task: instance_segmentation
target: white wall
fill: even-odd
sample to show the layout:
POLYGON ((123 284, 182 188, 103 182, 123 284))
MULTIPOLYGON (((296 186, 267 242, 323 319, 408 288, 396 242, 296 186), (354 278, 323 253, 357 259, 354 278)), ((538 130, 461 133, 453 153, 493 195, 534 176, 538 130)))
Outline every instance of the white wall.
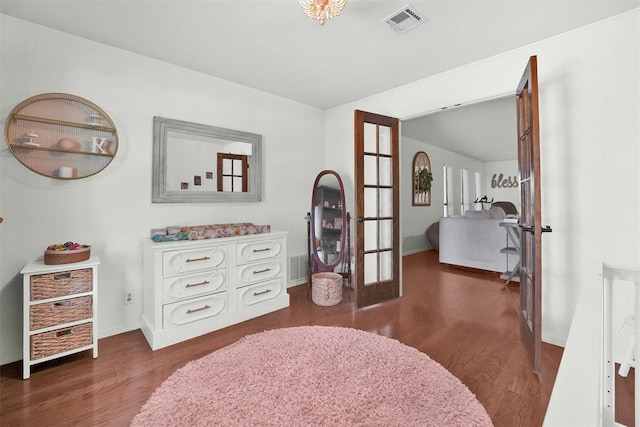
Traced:
POLYGON ((406 119, 449 105, 490 98, 514 92, 530 55, 537 55, 539 68, 542 183, 543 194, 542 209, 543 223, 553 226, 553 234, 545 235, 543 261, 543 340, 561 345, 565 343, 580 287, 600 287, 601 261, 635 264, 639 258, 638 236, 640 232, 638 146, 638 88, 638 9, 513 51, 476 62, 424 80, 329 110, 326 114, 326 153, 345 153, 326 160, 341 169, 346 181, 353 181, 353 110, 358 109, 406 119))
POLYGON ((470 196, 473 202, 475 188, 473 172, 477 171, 485 175, 483 162, 460 155, 433 145, 402 136, 401 141, 400 177, 402 184, 400 199, 402 233, 402 253, 405 255, 432 248, 426 238, 425 231, 431 224, 438 221, 443 215, 444 192, 443 179, 443 168, 445 164, 454 168, 453 181, 454 195, 452 201, 455 213, 460 215, 460 168, 468 168, 470 175, 470 196), (430 206, 412 206, 412 166, 413 158, 418 151, 425 151, 430 159, 433 177, 430 206))
POLYGON ((489 200, 493 199, 496 201, 509 201, 513 203, 520 213, 520 195, 518 183, 518 164, 517 160, 509 160, 507 161, 487 162, 484 188, 489 200), (514 182, 516 186, 509 186, 514 182))
POLYGON ((171 65, 38 26, 0 14, 0 117, 4 119, 15 105, 27 98, 40 93, 65 92, 85 98, 105 109, 117 126, 120 146, 116 157, 106 169, 95 176, 75 181, 61 181, 43 177, 28 170, 14 158, 3 142, 0 148, 0 216, 5 217, 0 229, 0 364, 21 359, 22 301, 20 269, 28 262, 41 255, 48 244, 70 240, 91 244, 101 261, 99 272, 99 335, 103 336, 138 328, 141 309, 141 241, 149 236, 149 229, 171 225, 191 225, 247 221, 289 231, 288 247, 290 255, 306 254, 306 223, 303 218, 310 205, 311 191, 316 174, 324 168, 324 112, 298 103, 171 65), (262 134, 264 146, 264 202, 253 204, 151 204, 153 120, 154 115, 262 134), (124 288, 134 290, 135 304, 123 306, 124 288))
MULTIPOLYGON (((640 201, 638 137, 638 9, 604 21, 331 110, 321 111, 257 91, 0 15, 0 117, 4 118, 19 101, 39 93, 60 91, 83 96, 105 109, 118 126, 121 147, 111 166, 96 176, 76 181, 56 181, 33 174, 16 161, 6 148, 0 151, 0 215, 6 219, 0 227, 0 364, 21 358, 21 284, 18 272, 26 262, 40 255, 46 244, 70 239, 91 243, 103 261, 100 271, 100 335, 137 328, 141 302, 124 307, 121 298, 125 286, 140 292, 140 243, 150 228, 179 223, 188 224, 240 221, 264 223, 293 232, 288 243, 292 255, 305 253, 305 224, 300 218, 308 209, 310 190, 317 172, 325 167, 338 171, 344 179, 348 210, 353 211, 353 112, 356 108, 406 119, 449 105, 513 93, 529 55, 537 54, 539 62, 542 154, 543 222, 554 226, 554 233, 545 236, 544 267, 543 340, 563 345, 580 287, 600 286, 600 262, 638 263, 639 207, 640 201), (151 205, 150 200, 152 116, 158 115, 263 134, 265 147, 265 201, 258 204, 151 205)), ((409 181, 399 183, 402 192, 409 181)))

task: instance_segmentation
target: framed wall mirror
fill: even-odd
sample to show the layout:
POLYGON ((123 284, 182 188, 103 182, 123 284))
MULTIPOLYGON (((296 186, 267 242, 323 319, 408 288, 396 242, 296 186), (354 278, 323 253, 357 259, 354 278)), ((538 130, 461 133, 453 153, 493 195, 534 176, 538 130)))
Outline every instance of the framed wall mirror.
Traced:
POLYGON ((152 179, 152 203, 171 203, 258 202, 262 200, 262 136, 258 134, 154 116, 153 166, 152 179))

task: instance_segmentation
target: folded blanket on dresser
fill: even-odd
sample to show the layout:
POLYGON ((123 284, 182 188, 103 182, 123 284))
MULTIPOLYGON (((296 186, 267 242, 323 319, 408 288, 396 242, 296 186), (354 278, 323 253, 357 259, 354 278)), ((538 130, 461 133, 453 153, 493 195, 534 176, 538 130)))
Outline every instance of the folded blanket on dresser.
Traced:
POLYGON ((231 223, 227 224, 217 224, 196 226, 182 227, 180 231, 188 236, 188 240, 197 240, 237 236, 267 233, 270 233, 270 225, 256 225, 252 223, 231 223))
POLYGON ((173 226, 160 229, 151 229, 151 239, 158 242, 181 240, 200 240, 238 236, 268 233, 270 232, 270 225, 256 225, 252 223, 229 223, 225 224, 216 224, 193 226, 185 226, 179 227, 173 226))

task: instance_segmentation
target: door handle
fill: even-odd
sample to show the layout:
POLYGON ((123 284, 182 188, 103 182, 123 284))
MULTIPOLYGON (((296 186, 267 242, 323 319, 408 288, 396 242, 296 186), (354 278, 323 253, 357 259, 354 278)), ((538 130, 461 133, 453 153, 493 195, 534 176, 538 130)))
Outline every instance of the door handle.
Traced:
POLYGON ((543 233, 548 232, 552 232, 552 228, 551 227, 547 225, 548 226, 544 226, 541 228, 541 232, 543 233))
POLYGON ((533 226, 529 225, 520 224, 519 226, 522 231, 528 232, 532 234, 534 234, 534 230, 533 226))
POLYGON ((363 216, 359 216, 357 219, 357 220, 359 223, 363 223, 365 219, 364 218, 363 216))

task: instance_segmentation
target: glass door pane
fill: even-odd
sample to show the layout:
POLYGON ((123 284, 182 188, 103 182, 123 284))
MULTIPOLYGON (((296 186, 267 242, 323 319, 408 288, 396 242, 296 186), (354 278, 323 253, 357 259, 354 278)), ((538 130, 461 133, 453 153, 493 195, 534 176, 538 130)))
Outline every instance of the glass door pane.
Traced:
POLYGON ((391 140, 391 129, 387 126, 376 126, 372 124, 365 124, 364 157, 364 211, 365 215, 364 234, 364 245, 365 255, 364 259, 365 285, 373 285, 385 280, 393 280, 393 223, 392 218, 394 214, 393 199, 393 178, 391 140))

